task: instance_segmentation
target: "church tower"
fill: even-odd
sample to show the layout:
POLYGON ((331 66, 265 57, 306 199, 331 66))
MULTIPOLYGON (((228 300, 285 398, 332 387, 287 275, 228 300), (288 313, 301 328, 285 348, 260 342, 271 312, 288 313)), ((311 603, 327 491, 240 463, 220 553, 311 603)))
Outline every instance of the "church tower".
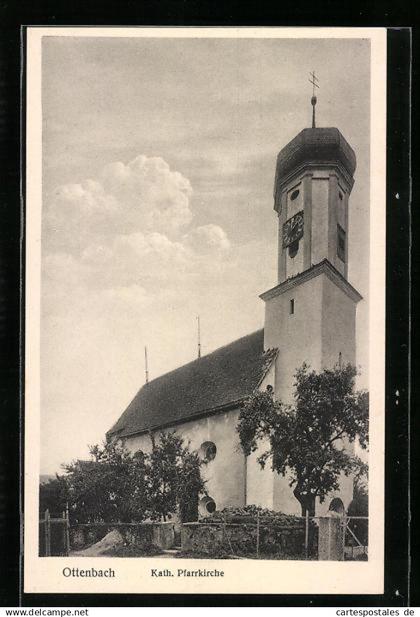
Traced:
POLYGON ((354 151, 337 128, 316 128, 315 123, 316 97, 312 97, 313 117, 312 128, 305 128, 278 153, 274 187, 274 208, 278 216, 278 285, 260 296, 265 302, 265 349, 278 348, 274 388, 276 397, 284 401, 290 400, 293 389, 293 376, 297 368, 305 362, 315 369, 334 366, 338 361, 355 363, 355 327, 356 305, 362 297, 347 280, 350 194, 353 186, 356 158, 354 151))
MULTIPOLYGON (((295 371, 305 362, 316 371, 342 363, 356 363, 356 307, 362 296, 347 280, 350 195, 353 187, 356 158, 354 151, 337 128, 316 128, 315 123, 316 96, 311 101, 313 108, 312 127, 304 129, 278 153, 274 186, 274 208, 278 216, 278 284, 260 296, 265 303, 264 349, 278 349, 271 381, 275 397, 285 403, 292 403, 295 371)), ((285 512, 299 514, 298 505, 285 478, 268 472, 257 474, 249 499, 256 503, 285 512), (258 498, 264 492, 265 498, 258 498)), ((352 478, 343 476, 337 494, 347 508, 353 496, 352 478)), ((316 503, 316 513, 321 514, 328 509, 328 500, 322 504, 316 503)))

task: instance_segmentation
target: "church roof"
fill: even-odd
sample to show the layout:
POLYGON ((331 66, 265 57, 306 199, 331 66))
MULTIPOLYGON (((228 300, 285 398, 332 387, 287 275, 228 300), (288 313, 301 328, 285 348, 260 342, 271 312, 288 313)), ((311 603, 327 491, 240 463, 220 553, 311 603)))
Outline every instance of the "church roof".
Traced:
POLYGON ((276 350, 263 351, 264 330, 261 329, 157 378, 142 387, 114 426, 108 431, 107 436, 117 435, 121 437, 179 423, 189 419, 232 407, 251 394, 259 385, 266 374, 276 354, 276 350))
POLYGON ((305 128, 289 142, 278 154, 276 172, 275 191, 279 181, 281 183, 289 176, 304 164, 312 163, 315 164, 341 164, 347 173, 349 178, 352 178, 356 168, 356 157, 354 151, 338 129, 334 127, 324 128, 305 128))

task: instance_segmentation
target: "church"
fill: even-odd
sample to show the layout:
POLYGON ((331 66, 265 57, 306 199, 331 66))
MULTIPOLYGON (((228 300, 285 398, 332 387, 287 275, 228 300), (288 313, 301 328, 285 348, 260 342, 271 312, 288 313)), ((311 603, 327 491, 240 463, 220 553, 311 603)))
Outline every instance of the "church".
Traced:
MULTIPOLYGON (((265 304, 264 328, 248 335, 153 380, 143 386, 115 424, 107 433, 107 439, 119 439, 130 452, 151 450, 150 432, 175 431, 197 451, 205 463, 202 468, 208 493, 200 502, 200 513, 204 514, 230 506, 241 507, 254 504, 286 513, 301 515, 300 506, 289 486, 289 479, 273 472, 268 464, 263 470, 256 461, 258 452, 245 457, 240 448, 236 427, 242 401, 257 390, 272 390, 275 398, 291 403, 295 370, 305 362, 316 370, 334 366, 339 361, 355 364, 356 308, 362 296, 348 281, 349 198, 353 187, 356 158, 354 151, 337 128, 319 128, 315 126, 316 97, 312 97, 313 114, 312 127, 304 129, 281 149, 277 157, 274 185, 274 208, 278 217, 278 284, 259 296, 265 304)), ((339 498, 347 509, 353 495, 353 480, 343 476, 339 490, 323 503, 316 503, 316 515, 323 515, 333 499, 339 498)))

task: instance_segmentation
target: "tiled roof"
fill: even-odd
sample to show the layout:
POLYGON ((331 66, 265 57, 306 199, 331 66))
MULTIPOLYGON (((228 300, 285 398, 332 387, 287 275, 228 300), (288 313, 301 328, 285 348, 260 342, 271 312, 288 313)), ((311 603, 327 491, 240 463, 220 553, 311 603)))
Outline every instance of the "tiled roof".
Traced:
POLYGON ((108 437, 117 434, 121 437, 179 423, 188 419, 216 411, 220 408, 225 408, 249 395, 256 389, 267 372, 276 354, 276 350, 263 351, 264 330, 260 330, 235 341, 205 356, 157 378, 142 387, 117 422, 108 432, 108 437))

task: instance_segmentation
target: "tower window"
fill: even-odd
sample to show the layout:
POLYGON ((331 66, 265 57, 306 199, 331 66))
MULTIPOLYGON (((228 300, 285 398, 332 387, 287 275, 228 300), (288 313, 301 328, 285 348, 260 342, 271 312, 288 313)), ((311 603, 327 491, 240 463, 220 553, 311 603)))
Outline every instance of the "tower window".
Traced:
POLYGON ((298 197, 300 192, 299 189, 294 190, 291 194, 290 199, 292 201, 293 201, 298 197))
POLYGON ((289 255, 292 259, 293 258, 297 255, 299 248, 299 240, 296 240, 290 244, 288 248, 289 248, 289 255))
POLYGON ((342 200, 343 200, 343 193, 342 195, 341 191, 339 191, 339 199, 342 200))
POLYGON ((289 312, 290 314, 294 314, 295 307, 295 303, 294 299, 291 299, 290 302, 289 308, 289 312))
POLYGON ((340 259, 344 262, 345 262, 345 258, 346 238, 346 234, 343 228, 339 225, 337 225, 337 254, 340 259))

